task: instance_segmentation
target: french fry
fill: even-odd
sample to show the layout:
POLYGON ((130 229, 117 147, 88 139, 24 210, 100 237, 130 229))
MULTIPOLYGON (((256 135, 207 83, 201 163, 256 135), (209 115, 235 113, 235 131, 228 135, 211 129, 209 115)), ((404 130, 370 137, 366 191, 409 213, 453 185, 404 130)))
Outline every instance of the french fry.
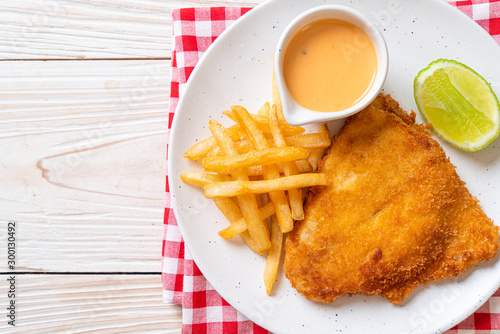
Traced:
POLYGON ((277 106, 277 116, 280 123, 286 122, 285 118, 284 117, 282 109, 282 105, 279 91, 274 71, 273 69, 272 82, 272 104, 277 106))
POLYGON ((214 199, 214 202, 218 208, 228 220, 231 224, 237 221, 243 217, 241 213, 241 211, 238 205, 233 199, 229 198, 216 198, 218 199, 214 199))
MULTIPOLYGON (((234 201, 229 198, 219 198, 214 200, 214 202, 220 211, 221 211, 231 224, 235 223, 241 219, 243 219, 240 208, 234 201)), ((263 250, 258 247, 258 245, 254 239, 252 239, 247 229, 239 234, 245 243, 255 252, 260 255, 265 254, 266 250, 263 250)))
POLYGON ((214 172, 259 165, 267 165, 282 162, 292 161, 309 157, 309 151, 303 148, 287 147, 275 147, 273 148, 268 148, 252 151, 242 154, 231 156, 212 156, 203 158, 202 163, 202 167, 207 171, 214 172))
MULTIPOLYGON (((327 134, 317 133, 309 133, 303 134, 289 135, 285 136, 285 141, 287 146, 305 148, 310 150, 317 148, 324 148, 329 147, 330 143, 329 137, 327 134)), ((246 139, 242 139, 235 142, 238 152, 241 154, 248 152, 255 149, 250 140, 246 139)), ((217 145, 206 154, 208 156, 218 156, 222 155, 220 148, 217 145)), ((269 133, 263 131, 266 138, 271 146, 276 146, 269 127, 269 133)), ((261 125, 259 125, 259 129, 263 130, 261 125)))
POLYGON ((296 166, 297 166, 299 174, 300 173, 307 173, 312 171, 312 167, 308 161, 307 159, 303 159, 295 161, 296 166))
MULTIPOLYGON (((250 115, 254 120, 254 121, 258 123, 256 124, 263 125, 267 124, 267 117, 263 115, 259 114, 250 114, 250 115)), ((223 114, 228 117, 232 120, 236 122, 237 122, 237 119, 235 114, 234 111, 235 106, 230 107, 232 108, 231 110, 227 110, 223 111, 223 114)))
POLYGON ((231 181, 211 183, 204 186, 205 192, 205 196, 208 198, 231 197, 252 193, 252 194, 279 191, 284 191, 295 188, 308 187, 318 185, 328 185, 328 179, 326 174, 322 173, 305 173, 276 179, 272 179, 257 181, 231 181))
MULTIPOLYGON (((280 127, 281 127, 284 134, 289 135, 294 135, 304 133, 305 129, 301 127, 297 126, 292 126, 285 122, 286 123, 280 123, 280 127)), ((270 133, 267 117, 260 115, 252 114, 248 113, 255 121, 258 125, 261 130, 267 133, 270 133)), ((238 122, 234 113, 234 108, 236 107, 243 108, 240 106, 232 106, 232 110, 227 110, 222 113, 227 116, 234 121, 238 122)))
POLYGON ((200 187, 202 187, 208 183, 228 181, 231 179, 225 176, 198 171, 193 171, 180 175, 181 180, 186 183, 200 187))
POLYGON ((260 116, 267 117, 267 116, 269 112, 270 106, 269 102, 267 102, 259 109, 257 114, 260 116))
MULTIPOLYGON (((270 104, 269 102, 265 102, 262 107, 258 109, 257 115, 251 115, 255 118, 261 120, 261 121, 267 117, 270 108, 270 104)), ((229 117, 234 120, 232 117, 232 113, 230 110, 227 110, 223 111, 223 114, 229 117)))
POLYGON ((255 150, 255 148, 249 140, 243 140, 236 142, 237 149, 240 154, 241 154, 255 150))
MULTIPOLYGON (((225 239, 229 239, 233 238, 247 230, 246 222, 243 217, 233 223, 229 226, 219 232, 218 234, 225 239)), ((275 208, 273 203, 269 203, 263 207, 259 209, 259 215, 262 220, 265 220, 276 212, 275 208)))
MULTIPOLYGON (((212 136, 195 144, 186 150, 183 156, 191 160, 196 160, 205 156, 215 147, 218 145, 216 139, 212 136)), ((236 124, 226 129, 228 134, 233 140, 237 140, 240 136, 240 126, 236 124)))
MULTIPOLYGON (((239 124, 245 131, 248 135, 254 147, 258 150, 264 150, 269 148, 269 144, 257 124, 257 123, 251 116, 245 108, 238 106, 233 106, 232 109, 239 124)), ((282 232, 286 233, 293 229, 293 220, 288 202, 284 191, 279 190, 269 191, 269 196, 276 209, 276 215, 281 227, 282 232)), ((263 177, 267 180, 278 179, 281 177, 276 165, 263 165, 263 177)))
POLYGON ((185 151, 183 156, 186 158, 193 160, 196 160, 204 156, 217 145, 217 143, 214 137, 210 137, 206 139, 198 142, 185 151))
MULTIPOLYGON (((295 164, 297 168, 298 173, 307 173, 312 172, 312 167, 310 163, 306 160, 303 159, 295 161, 295 164)), ((250 166, 252 167, 248 167, 248 171, 247 171, 249 176, 260 175, 264 174, 263 173, 262 166, 250 166)), ((276 164, 280 173, 280 174, 284 174, 284 172, 283 167, 281 163, 277 163, 279 164, 276 164)), ((227 174, 230 172, 223 172, 227 174)))
MULTIPOLYGON (((312 168, 311 164, 306 160, 308 159, 303 159, 295 161, 295 163, 298 169, 298 173, 308 173, 312 172, 312 168)), ((263 171, 262 166, 252 166, 248 167, 247 172, 248 176, 259 176, 263 175, 263 171)), ((280 174, 284 174, 282 164, 278 163, 277 166, 280 174)), ((229 170, 225 170, 218 173, 221 174, 230 174, 229 170)))
MULTIPOLYGON (((260 214, 260 209, 262 208, 269 203, 269 202, 267 194, 263 193, 264 194, 256 194, 256 196, 255 196, 259 209, 259 216, 260 214)), ((270 235, 269 225, 267 219, 268 218, 264 219, 263 218, 264 224, 269 237, 270 235)), ((260 180, 263 178, 260 176, 249 176, 249 181, 255 181, 260 180)))
POLYGON ((265 284, 266 290, 267 295, 271 295, 273 285, 276 279, 280 261, 282 250, 284 237, 282 232, 281 232, 279 224, 275 215, 271 216, 271 247, 268 253, 263 275, 265 284))
MULTIPOLYGON (((324 153, 325 148, 316 148, 312 149, 308 158, 308 160, 312 167, 315 173, 318 169, 318 163, 319 161, 322 157, 324 153)), ((326 123, 322 125, 318 131, 318 134, 320 134, 329 138, 330 135, 328 127, 326 123)))
POLYGON ((329 137, 328 133, 324 133, 317 132, 319 133, 309 133, 290 136, 285 137, 286 144, 289 146, 307 148, 307 149, 324 148, 329 147, 331 143, 329 137))
MULTIPOLYGON (((252 144, 248 139, 244 139, 246 140, 239 140, 235 142, 236 147, 239 153, 241 154, 246 153, 255 149, 252 144)), ((223 155, 219 146, 215 146, 206 156, 219 156, 223 155)))
MULTIPOLYGON (((246 221, 248 230, 252 239, 256 241, 257 245, 256 247, 259 251, 265 251, 271 247, 268 233, 263 221, 260 219, 255 194, 243 193, 238 197, 241 212, 246 221)), ((229 136, 225 128, 217 122, 212 119, 209 124, 209 128, 225 155, 239 155, 233 141, 229 136)), ((234 169, 231 174, 234 181, 230 182, 250 182, 244 169, 240 168, 241 169, 234 169)), ((205 187, 209 186, 211 184, 207 184, 205 187)))
MULTIPOLYGON (((292 218, 295 220, 300 220, 304 219, 304 215, 302 197, 300 188, 294 188, 289 190, 288 191, 291 211, 292 213, 292 218)), ((269 112, 269 122, 271 130, 275 143, 277 147, 286 147, 287 144, 283 135, 280 130, 276 112, 276 105, 273 105, 269 112)), ((294 161, 289 162, 282 162, 283 169, 285 176, 298 175, 298 169, 294 161)))
POLYGON ((222 151, 221 151, 219 146, 218 145, 214 147, 203 157, 216 156, 222 156, 222 151))

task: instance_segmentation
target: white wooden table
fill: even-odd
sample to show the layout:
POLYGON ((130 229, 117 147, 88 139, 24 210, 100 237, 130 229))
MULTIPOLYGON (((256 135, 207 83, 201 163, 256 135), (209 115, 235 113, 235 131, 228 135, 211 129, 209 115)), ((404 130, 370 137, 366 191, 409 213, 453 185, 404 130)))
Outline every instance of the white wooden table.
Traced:
POLYGON ((253 6, 265 0, 239 1, 95 0, 0 0, 0 311, 0 333, 82 333, 146 332, 179 333, 181 325, 181 307, 163 303, 160 272, 164 206, 172 24, 171 9, 176 7, 233 5, 238 6, 253 6), (15 302, 15 327, 8 324, 11 301, 15 302), (15 222, 15 230, 9 235, 9 222, 15 222), (9 249, 9 239, 15 241, 15 250, 9 249), (12 276, 15 280, 14 291, 8 280, 12 276), (10 267, 8 254, 16 263, 10 267))

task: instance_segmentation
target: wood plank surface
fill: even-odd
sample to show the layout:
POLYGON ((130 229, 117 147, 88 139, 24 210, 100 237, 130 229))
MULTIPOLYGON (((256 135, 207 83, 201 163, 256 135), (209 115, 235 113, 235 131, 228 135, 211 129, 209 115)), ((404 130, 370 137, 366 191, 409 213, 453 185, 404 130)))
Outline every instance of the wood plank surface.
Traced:
POLYGON ((179 333, 182 319, 181 306, 163 304, 160 273, 161 269, 162 220, 165 201, 166 149, 168 133, 168 106, 172 26, 171 13, 173 8, 199 6, 255 6, 264 0, 197 1, 135 0, 36 0, 14 1, 0 0, 0 138, 0 267, 0 304, 3 310, 0 333, 179 333), (15 267, 9 269, 7 247, 9 237, 7 226, 8 221, 15 222, 15 267), (16 327, 9 326, 6 307, 14 299, 16 306, 16 327), (10 276, 15 276, 15 297, 9 297, 10 276))
MULTIPOLYGON (((181 306, 164 304, 161 299, 161 275, 15 275, 16 287, 15 310, 16 318, 14 327, 8 324, 8 319, 3 311, 0 326, 0 333, 97 333, 101 334, 116 333, 178 333, 181 325, 181 306)), ((0 275, 0 290, 2 295, 9 289, 7 280, 10 275, 0 275)), ((5 298, 1 308, 6 310, 5 298)))
POLYGON ((203 0, 205 1, 121 0, 91 1, 87 0, 34 0, 12 1, 2 0, 0 4, 0 59, 82 59, 153 58, 169 58, 171 54, 171 43, 172 29, 171 12, 173 8, 192 6, 254 6, 265 1, 246 1, 242 0, 220 1, 203 0))
MULTIPOLYGON (((92 272, 161 272, 161 246, 165 195, 166 156, 170 60, 134 60, 104 61, 0 62, 0 217, 0 221, 16 221, 17 258, 16 271, 92 272)), ((6 252, 0 252, 0 272, 6 269, 6 252)), ((0 233, 0 245, 6 245, 6 233, 0 233)))

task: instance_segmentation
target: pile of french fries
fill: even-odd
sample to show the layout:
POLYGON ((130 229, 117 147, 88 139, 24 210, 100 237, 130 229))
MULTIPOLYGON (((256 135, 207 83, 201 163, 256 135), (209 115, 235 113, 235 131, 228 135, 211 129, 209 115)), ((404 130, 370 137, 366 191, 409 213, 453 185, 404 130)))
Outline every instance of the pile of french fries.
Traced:
POLYGON ((284 234, 292 230, 295 221, 304 219, 303 203, 308 187, 327 184, 328 180, 325 174, 317 173, 318 163, 326 148, 330 145, 328 125, 323 124, 317 133, 305 133, 305 128, 289 125, 283 115, 278 91, 273 79, 273 105, 266 103, 258 110, 257 114, 250 114, 243 106, 232 106, 231 110, 222 112, 236 123, 228 128, 211 119, 208 126, 213 136, 195 144, 184 153, 185 158, 196 160, 200 159, 204 172, 198 171, 190 172, 180 176, 185 183, 204 188, 205 196, 214 200, 216 205, 228 220, 230 225, 218 233, 225 239, 235 238, 239 235, 252 250, 261 255, 267 254, 264 278, 266 293, 270 295, 278 271, 282 250, 284 234))

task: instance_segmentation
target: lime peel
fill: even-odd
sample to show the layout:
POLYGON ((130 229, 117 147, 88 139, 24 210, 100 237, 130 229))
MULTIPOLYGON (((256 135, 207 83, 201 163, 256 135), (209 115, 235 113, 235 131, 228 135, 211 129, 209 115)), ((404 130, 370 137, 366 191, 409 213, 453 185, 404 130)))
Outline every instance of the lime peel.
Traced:
POLYGON ((430 63, 428 67, 420 71, 414 81, 414 96, 418 108, 425 121, 432 124, 432 130, 442 139, 463 150, 470 151, 475 151, 483 148, 493 141, 498 135, 500 131, 500 104, 493 90, 486 80, 471 68, 455 60, 439 59, 430 63))

